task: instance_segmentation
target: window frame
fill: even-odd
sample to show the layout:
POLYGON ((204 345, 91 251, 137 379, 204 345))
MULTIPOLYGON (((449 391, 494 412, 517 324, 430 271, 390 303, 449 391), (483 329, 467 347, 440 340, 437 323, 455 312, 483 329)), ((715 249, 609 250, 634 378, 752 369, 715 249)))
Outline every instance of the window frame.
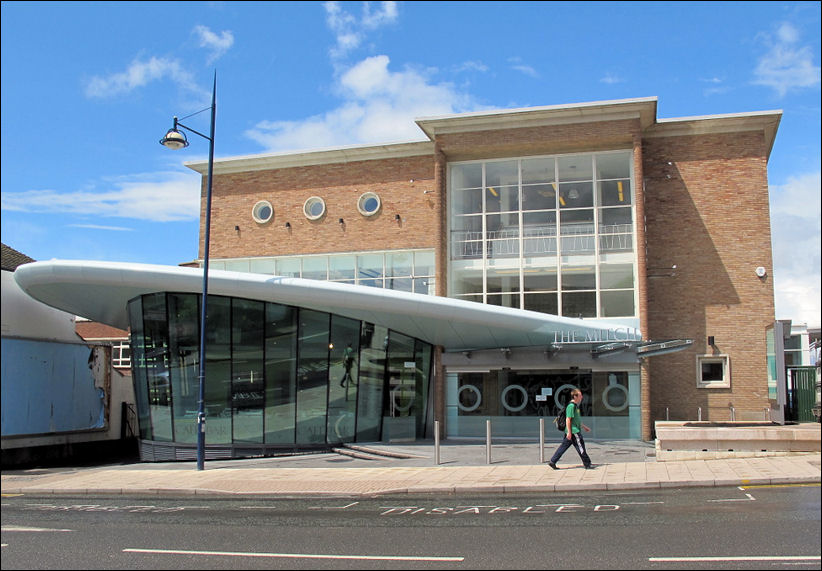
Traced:
POLYGON ((697 388, 712 389, 727 389, 731 388, 731 368, 730 359, 728 354, 704 354, 700 355, 696 355, 696 380, 697 388), (706 363, 718 363, 722 365, 723 369, 722 380, 704 380, 702 374, 702 366, 706 363))

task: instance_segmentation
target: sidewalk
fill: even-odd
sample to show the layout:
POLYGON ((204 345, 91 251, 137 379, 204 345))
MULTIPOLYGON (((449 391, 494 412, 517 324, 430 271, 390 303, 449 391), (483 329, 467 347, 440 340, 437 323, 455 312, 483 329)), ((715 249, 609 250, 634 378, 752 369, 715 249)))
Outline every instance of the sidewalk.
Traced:
POLYGON ((338 452, 240 460, 205 460, 205 470, 196 470, 196 462, 142 463, 74 468, 51 468, 2 471, 2 494, 61 494, 166 495, 285 497, 308 496, 375 496, 391 494, 416 494, 539 493, 710 486, 774 485, 820 483, 820 452, 796 453, 748 458, 698 459, 657 462, 652 444, 640 442, 606 441, 588 443, 588 450, 596 469, 584 470, 575 451, 570 448, 559 462, 559 470, 553 470, 546 464, 555 448, 555 443, 546 443, 542 464, 538 443, 507 443, 492 445, 490 462, 485 444, 453 442, 441 446, 437 465, 433 443, 390 444, 378 443, 342 449, 338 452))

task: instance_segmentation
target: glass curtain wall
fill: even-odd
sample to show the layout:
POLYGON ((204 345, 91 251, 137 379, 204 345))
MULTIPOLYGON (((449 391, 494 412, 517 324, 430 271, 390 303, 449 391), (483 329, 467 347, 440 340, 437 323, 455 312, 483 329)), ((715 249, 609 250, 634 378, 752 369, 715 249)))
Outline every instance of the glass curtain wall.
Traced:
POLYGON ((213 260, 211 264, 212 269, 222 269, 234 271, 249 272, 362 285, 431 295, 435 295, 434 251, 429 249, 423 250, 407 250, 360 252, 344 254, 248 258, 213 260))
MULTIPOLYGON (((346 442, 402 438, 424 438, 427 417, 432 346, 380 326, 322 312, 245 299, 209 295, 206 346, 206 445, 248 450, 314 448, 346 442)), ((133 370, 141 439, 194 446, 199 393, 199 338, 200 294, 160 293, 133 299, 129 304, 132 335, 133 370)), ((397 265, 407 262, 400 258, 397 265)))
POLYGON ((635 317, 635 265, 631 176, 632 154, 629 150, 604 153, 526 158, 450 164, 450 297, 571 317, 635 317))
POLYGON ((529 371, 493 370, 489 372, 465 373, 452 373, 447 376, 448 403, 447 407, 449 436, 472 437, 486 437, 486 420, 491 420, 493 436, 534 437, 538 434, 538 418, 546 418, 546 431, 549 441, 557 431, 551 421, 570 400, 570 390, 578 387, 585 395, 581 407, 585 424, 592 428, 591 437, 625 439, 638 437, 640 428, 639 401, 639 375, 623 371, 560 370, 529 371))

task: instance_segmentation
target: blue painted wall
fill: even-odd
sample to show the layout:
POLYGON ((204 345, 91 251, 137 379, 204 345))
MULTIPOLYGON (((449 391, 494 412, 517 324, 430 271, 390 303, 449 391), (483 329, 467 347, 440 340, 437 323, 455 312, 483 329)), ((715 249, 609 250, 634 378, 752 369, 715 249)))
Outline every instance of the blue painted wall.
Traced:
POLYGON ((86 345, 3 338, 1 348, 2 354, 0 389, 0 406, 2 410, 2 436, 25 435, 64 432, 97 428, 104 428, 104 394, 102 389, 95 387, 92 371, 89 367, 91 348, 86 345))

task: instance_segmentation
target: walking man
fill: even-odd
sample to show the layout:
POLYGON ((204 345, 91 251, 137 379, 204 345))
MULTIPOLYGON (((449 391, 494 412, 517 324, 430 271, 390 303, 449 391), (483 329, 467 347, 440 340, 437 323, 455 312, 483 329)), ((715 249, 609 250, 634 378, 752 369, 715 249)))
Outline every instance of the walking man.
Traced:
POLYGON ((593 469, 593 465, 586 451, 583 437, 581 431, 590 432, 590 428, 582 423, 581 418, 581 413, 579 406, 583 398, 582 391, 576 388, 571 391, 571 401, 566 407, 566 428, 563 440, 547 464, 553 469, 558 470, 557 463, 570 446, 574 446, 582 461, 585 469, 593 469))

